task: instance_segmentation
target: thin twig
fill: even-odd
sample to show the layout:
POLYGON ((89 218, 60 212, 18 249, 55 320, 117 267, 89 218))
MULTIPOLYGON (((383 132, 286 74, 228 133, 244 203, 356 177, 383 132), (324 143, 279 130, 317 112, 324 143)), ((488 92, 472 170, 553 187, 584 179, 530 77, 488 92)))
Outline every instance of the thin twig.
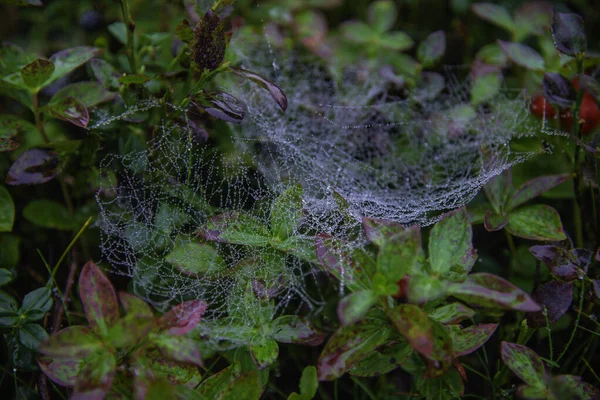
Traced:
POLYGON ((75 278, 77 270, 78 260, 76 249, 72 249, 71 252, 71 264, 70 264, 68 277, 62 297, 61 302, 57 302, 57 306, 54 313, 54 317, 52 327, 52 333, 56 332, 60 329, 63 313, 68 311, 66 310, 66 306, 69 302, 70 294, 75 282, 75 278))

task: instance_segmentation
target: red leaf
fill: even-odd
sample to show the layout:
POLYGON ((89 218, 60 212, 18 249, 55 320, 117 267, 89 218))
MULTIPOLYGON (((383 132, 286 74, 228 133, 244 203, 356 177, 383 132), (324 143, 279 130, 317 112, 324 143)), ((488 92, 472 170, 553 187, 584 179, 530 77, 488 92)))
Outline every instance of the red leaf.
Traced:
POLYGON ((75 359, 62 359, 50 357, 40 357, 37 361, 40 368, 51 380, 60 385, 67 387, 74 387, 80 367, 83 361, 82 359, 77 360, 75 359))
POLYGON ((94 331, 106 335, 108 326, 114 323, 120 316, 119 307, 116 292, 112 284, 93 261, 89 261, 84 267, 80 275, 79 282, 80 297, 83 305, 84 310, 90 326, 94 331))
POLYGON ((166 329, 168 334, 178 336, 184 335, 194 329, 198 324, 207 307, 207 304, 199 300, 194 300, 179 304, 160 318, 159 325, 162 329, 166 329))
MULTIPOLYGON (((547 313, 548 323, 552 323, 556 321, 566 313, 570 308, 573 298, 573 282, 562 282, 554 280, 539 287, 532 296, 542 307, 546 307, 547 313)), ((535 313, 528 313, 527 316, 528 325, 533 328, 537 328, 546 326, 546 318, 542 311, 535 313)))

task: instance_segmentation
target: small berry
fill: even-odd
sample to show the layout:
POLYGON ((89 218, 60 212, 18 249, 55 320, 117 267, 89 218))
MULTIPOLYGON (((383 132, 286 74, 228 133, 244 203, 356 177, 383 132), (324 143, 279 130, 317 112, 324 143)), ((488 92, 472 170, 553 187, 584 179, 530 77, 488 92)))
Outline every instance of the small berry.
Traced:
POLYGON ((539 96, 534 97, 531 103, 530 110, 536 117, 541 118, 553 118, 557 114, 557 110, 541 95, 537 95, 539 96))

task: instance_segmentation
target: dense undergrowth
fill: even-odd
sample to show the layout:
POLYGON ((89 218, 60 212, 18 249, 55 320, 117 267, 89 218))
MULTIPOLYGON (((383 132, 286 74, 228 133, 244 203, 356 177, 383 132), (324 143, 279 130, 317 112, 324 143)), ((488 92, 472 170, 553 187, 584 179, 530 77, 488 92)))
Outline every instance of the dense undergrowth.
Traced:
POLYGON ((597 308, 600 303, 600 61, 597 11, 578 2, 440 2, 388 1, 301 0, 256 2, 248 0, 154 0, 86 1, 0 0, 0 172, 0 317, 2 373, 0 393, 14 398, 309 399, 600 398, 597 308))

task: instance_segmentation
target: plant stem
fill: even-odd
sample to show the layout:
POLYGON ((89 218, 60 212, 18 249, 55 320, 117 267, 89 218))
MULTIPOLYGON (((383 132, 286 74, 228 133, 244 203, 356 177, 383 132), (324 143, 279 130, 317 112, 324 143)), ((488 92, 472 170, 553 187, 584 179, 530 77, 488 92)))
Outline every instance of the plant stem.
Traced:
POLYGON ((131 16, 129 7, 128 0, 120 0, 124 22, 126 26, 127 30, 127 51, 131 69, 132 73, 137 73, 137 66, 135 54, 134 43, 134 39, 135 23, 131 16))
POLYGON ((94 217, 89 217, 82 227, 75 236, 70 243, 63 253, 52 271, 51 278, 53 280, 58 268, 68 253, 85 230, 90 224, 93 218, 94 217))
POLYGON ((39 109, 39 103, 38 94, 37 92, 33 94, 32 104, 33 102, 33 110, 36 127, 37 129, 41 134, 46 144, 50 142, 45 132, 45 131, 42 118, 39 109))

